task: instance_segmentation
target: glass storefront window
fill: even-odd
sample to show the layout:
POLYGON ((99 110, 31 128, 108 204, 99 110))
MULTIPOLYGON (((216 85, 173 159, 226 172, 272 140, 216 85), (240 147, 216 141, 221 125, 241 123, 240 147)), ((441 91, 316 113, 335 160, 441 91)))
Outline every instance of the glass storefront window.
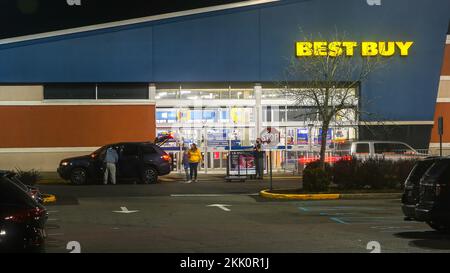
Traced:
POLYGON ((184 88, 180 87, 179 89, 157 89, 155 99, 170 99, 193 100, 204 100, 227 99, 254 99, 254 90, 250 88, 241 89, 231 88, 219 89, 215 88, 207 89, 200 89, 184 88))
POLYGON ((235 124, 241 124, 245 123, 254 122, 254 108, 250 107, 232 107, 230 110, 230 116, 231 120, 229 121, 235 124))
POLYGON ((263 119, 262 117, 263 122, 271 122, 272 120, 272 107, 270 106, 263 106, 262 109, 262 113, 263 119))
POLYGON ((230 99, 254 99, 254 90, 252 89, 230 89, 230 99))
POLYGON ((336 114, 335 119, 336 123, 351 123, 355 122, 356 118, 356 110, 354 109, 345 109, 336 114))
POLYGON ((279 106, 275 107, 272 107, 273 112, 272 121, 279 122, 286 122, 286 107, 284 106, 279 106))
POLYGON ((155 99, 159 100, 160 99, 178 99, 179 97, 179 91, 181 90, 175 89, 162 89, 160 90, 156 90, 156 92, 155 99))
POLYGON ((304 122, 314 121, 318 120, 317 114, 317 110, 315 108, 311 107, 288 106, 287 109, 287 121, 306 121, 304 122))
POLYGON ((281 89, 262 89, 262 99, 284 99, 286 98, 281 89))
POLYGON ((286 122, 286 107, 284 106, 280 106, 274 105, 276 106, 263 106, 263 122, 286 122))
POLYGON ((229 108, 223 107, 222 108, 218 108, 218 122, 223 123, 229 123, 230 119, 230 113, 228 109, 229 108))
POLYGON ((180 90, 180 99, 183 100, 199 100, 201 95, 198 91, 188 90, 180 90))
POLYGON ((177 111, 176 109, 166 108, 158 109, 157 108, 156 115, 156 122, 159 123, 173 123, 177 122, 178 118, 177 117, 177 111))
POLYGON ((180 99, 185 100, 205 100, 224 99, 228 99, 229 97, 229 90, 219 89, 181 89, 180 92, 180 99))
POLYGON ((184 108, 180 109, 168 108, 157 108, 156 113, 156 117, 157 123, 173 123, 177 122, 182 123, 223 123, 242 124, 254 122, 254 107, 233 107, 231 108, 221 107, 219 108, 184 108))
POLYGON ((228 89, 224 90, 221 90, 220 95, 220 99, 229 99, 231 98, 230 94, 230 90, 228 89))

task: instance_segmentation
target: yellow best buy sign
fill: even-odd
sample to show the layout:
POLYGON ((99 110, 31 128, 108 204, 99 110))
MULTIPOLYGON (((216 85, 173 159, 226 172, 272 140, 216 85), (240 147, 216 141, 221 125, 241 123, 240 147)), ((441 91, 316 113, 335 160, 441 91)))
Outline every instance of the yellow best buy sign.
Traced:
POLYGON ((389 57, 397 54, 401 56, 408 56, 410 48, 413 46, 414 42, 410 41, 402 42, 403 41, 391 42, 363 42, 359 43, 354 41, 330 42, 321 41, 315 42, 304 42, 296 42, 296 57, 325 56, 335 57, 343 55, 348 56, 354 56, 356 49, 360 46, 361 56, 365 57, 378 56, 382 56, 389 57))

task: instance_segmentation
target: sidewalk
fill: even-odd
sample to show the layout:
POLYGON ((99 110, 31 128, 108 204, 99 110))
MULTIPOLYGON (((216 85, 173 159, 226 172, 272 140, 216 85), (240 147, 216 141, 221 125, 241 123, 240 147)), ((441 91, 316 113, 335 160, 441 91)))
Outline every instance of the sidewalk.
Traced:
MULTIPOLYGON (((42 180, 37 183, 43 185, 52 184, 68 184, 69 182, 61 179, 56 172, 42 172, 42 180)), ((198 173, 198 181, 209 182, 225 182, 226 174, 222 173, 221 174, 217 173, 208 174, 202 173, 198 173)), ((171 174, 164 176, 158 178, 161 183, 180 182, 184 181, 185 177, 185 173, 172 172, 171 174)), ((273 173, 273 181, 284 181, 301 182, 301 176, 284 173, 273 173)), ((264 182, 269 182, 269 176, 265 174, 264 178, 264 182)), ((253 180, 249 179, 246 181, 261 181, 259 180, 253 180)))

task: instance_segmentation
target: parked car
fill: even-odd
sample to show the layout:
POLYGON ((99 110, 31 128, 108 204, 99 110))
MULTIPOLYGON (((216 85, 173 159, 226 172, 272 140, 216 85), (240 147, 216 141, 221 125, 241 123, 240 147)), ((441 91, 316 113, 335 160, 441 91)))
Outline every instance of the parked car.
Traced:
POLYGON ((450 231, 450 193, 449 189, 450 177, 450 157, 444 157, 444 158, 437 160, 426 172, 420 180, 419 199, 415 211, 415 218, 419 221, 424 221, 432 228, 439 231, 450 231))
POLYGON ((66 180, 70 180, 73 184, 80 185, 90 182, 102 181, 105 168, 104 165, 104 159, 106 155, 106 151, 110 146, 118 152, 119 158, 116 174, 118 182, 128 179, 137 179, 145 184, 156 183, 159 176, 166 175, 171 172, 170 156, 157 145, 147 142, 130 142, 128 143, 122 143, 110 144, 102 147, 89 155, 65 159, 61 161, 57 170, 61 178, 66 180))
POLYGON ((45 208, 34 200, 30 195, 4 174, 0 174, 0 252, 21 252, 42 251, 45 243, 45 224, 47 220, 47 212, 45 208))
POLYGON ((377 158, 382 157, 386 159, 398 160, 401 159, 422 158, 428 155, 420 153, 407 144, 402 142, 392 141, 355 141, 341 144, 337 144, 335 149, 338 154, 343 155, 348 154, 359 159, 373 158, 377 158))
POLYGON ((415 213, 416 205, 419 201, 420 180, 426 172, 434 163, 440 159, 439 157, 427 157, 417 162, 411 171, 405 182, 404 192, 402 196, 402 210, 405 216, 405 220, 415 220, 415 213))
POLYGON ((0 176, 4 176, 8 178, 19 187, 26 192, 35 200, 40 204, 42 205, 44 202, 44 198, 42 194, 38 188, 33 186, 26 185, 18 178, 16 173, 11 171, 6 171, 0 170, 0 176))

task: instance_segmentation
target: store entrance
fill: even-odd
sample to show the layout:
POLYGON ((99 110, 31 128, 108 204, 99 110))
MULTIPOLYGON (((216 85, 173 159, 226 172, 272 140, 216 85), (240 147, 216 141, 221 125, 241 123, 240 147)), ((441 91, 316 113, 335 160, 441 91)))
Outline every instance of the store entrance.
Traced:
MULTIPOLYGON (((204 159, 199 166, 199 171, 205 173, 216 174, 225 174, 227 169, 228 161, 227 161, 230 151, 252 151, 257 136, 255 127, 240 127, 228 128, 208 126, 201 126, 193 127, 166 128, 158 128, 158 137, 167 134, 172 134, 175 138, 167 142, 162 148, 171 155, 173 159, 173 171, 183 173, 182 158, 183 148, 189 148, 192 143, 195 143, 201 151, 204 159)), ((280 131, 280 143, 272 151, 272 167, 275 172, 292 173, 297 173, 300 168, 299 165, 300 159, 310 159, 318 156, 321 142, 320 138, 321 130, 318 126, 311 126, 296 127, 280 126, 276 128, 280 131)), ((356 137, 356 127, 334 127, 329 130, 327 139, 328 153, 332 156, 334 144, 353 139, 356 137)), ((268 157, 266 161, 268 167, 268 157)))
POLYGON ((202 152, 204 160, 200 166, 200 171, 207 173, 225 173, 227 166, 227 157, 230 150, 251 150, 254 143, 253 139, 256 139, 255 133, 255 129, 251 127, 238 127, 230 128, 207 126, 197 127, 164 128, 159 128, 157 132, 159 137, 168 134, 174 135, 174 139, 167 142, 163 147, 164 150, 172 155, 174 164, 174 170, 182 171, 182 154, 183 148, 190 148, 191 144, 195 143, 202 152))

